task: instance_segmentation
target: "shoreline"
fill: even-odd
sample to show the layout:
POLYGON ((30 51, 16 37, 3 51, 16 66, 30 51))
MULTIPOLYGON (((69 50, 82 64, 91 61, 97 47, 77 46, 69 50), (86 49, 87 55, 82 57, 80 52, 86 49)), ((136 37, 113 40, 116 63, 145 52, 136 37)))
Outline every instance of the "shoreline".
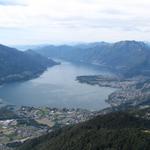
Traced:
POLYGON ((79 82, 84 84, 97 85, 101 87, 107 87, 116 88, 116 91, 112 93, 109 95, 107 100, 105 101, 111 105, 111 107, 118 107, 123 105, 132 106, 141 105, 142 103, 144 104, 150 97, 150 93, 148 90, 150 85, 150 81, 149 78, 141 78, 141 80, 137 78, 129 79, 121 79, 118 77, 112 77, 108 76, 98 75, 90 76, 79 76, 75 79, 79 82), (140 85, 142 87, 138 88, 136 88, 140 85))
POLYGON ((11 74, 7 76, 3 77, 0 77, 0 86, 2 86, 6 84, 20 82, 27 81, 38 78, 39 77, 46 71, 49 70, 47 69, 55 66, 58 65, 62 64, 60 62, 56 62, 54 65, 50 65, 36 72, 25 71, 19 74, 12 74, 11 76, 11 74))

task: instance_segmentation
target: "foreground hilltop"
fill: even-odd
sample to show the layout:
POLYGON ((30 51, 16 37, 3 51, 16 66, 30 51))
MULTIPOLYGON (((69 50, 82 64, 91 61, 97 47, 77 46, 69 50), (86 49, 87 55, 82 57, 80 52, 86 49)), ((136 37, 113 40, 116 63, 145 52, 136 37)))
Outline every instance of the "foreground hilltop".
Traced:
MULTIPOLYGON (((21 150, 30 150, 28 149, 37 150, 92 150, 145 150, 149 150, 150 148, 150 122, 146 117, 148 114, 145 116, 140 112, 129 113, 121 112, 110 113, 110 114, 98 116, 93 119, 88 121, 71 127, 67 127, 38 138, 26 142, 18 149, 21 150), (144 116, 145 119, 141 119, 144 116), (137 115, 136 117, 134 116, 137 115)), ((146 109, 146 113, 148 112, 146 109)))
POLYGON ((43 47, 36 49, 36 51, 45 56, 59 58, 66 60, 91 64, 94 64, 102 67, 106 67, 118 73, 122 76, 128 77, 132 77, 137 75, 144 75, 149 76, 150 74, 150 47, 146 44, 144 42, 132 41, 119 41, 121 42, 111 43, 106 43, 104 42, 87 44, 83 44, 72 46, 66 45, 54 46, 52 45, 43 47))
POLYGON ((2 45, 0 45, 0 84, 1 84, 14 81, 23 80, 29 79, 37 76, 45 70, 46 70, 47 67, 55 65, 57 63, 52 60, 48 59, 45 57, 32 51, 29 51, 23 52, 16 49, 12 48, 2 45))

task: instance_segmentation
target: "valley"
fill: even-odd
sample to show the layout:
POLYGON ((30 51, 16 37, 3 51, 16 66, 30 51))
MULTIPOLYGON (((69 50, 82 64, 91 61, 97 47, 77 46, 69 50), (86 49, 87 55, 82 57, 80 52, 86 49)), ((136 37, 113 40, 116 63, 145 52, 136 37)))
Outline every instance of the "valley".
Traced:
MULTIPOLYGON (((98 147, 99 149, 112 147, 115 148, 116 144, 125 147, 139 149, 142 144, 149 146, 149 120, 150 88, 149 69, 150 65, 149 60, 149 47, 142 42, 130 41, 123 41, 112 44, 104 43, 95 43, 87 45, 66 46, 50 46, 39 49, 22 52, 3 46, 0 52, 8 49, 14 53, 10 56, 15 66, 19 63, 18 70, 12 71, 7 68, 5 71, 2 70, 1 76, 0 99, 1 97, 0 118, 0 149, 11 150, 25 150, 27 149, 44 150, 48 148, 57 150, 64 144, 64 150, 72 148, 76 150, 78 145, 81 150, 83 144, 85 149, 98 147), (109 137, 108 143, 101 139, 101 144, 97 141, 94 143, 92 142, 93 136, 106 138, 109 137), (114 137, 118 136, 122 140, 126 140, 125 142, 114 143, 114 137), (22 57, 15 63, 14 56, 19 54, 22 57), (21 64, 23 59, 27 59, 29 63, 21 64), (87 145, 87 141, 83 139, 84 135, 91 144, 87 145), (124 55, 125 50, 129 51, 127 55, 124 55), (38 147, 34 143, 42 144, 38 147), (81 144, 77 137, 82 140, 81 144), (141 60, 140 58, 139 55, 143 55, 141 60), (129 142, 125 137, 129 137, 129 142), (132 138, 134 142, 130 143, 132 138), (33 62, 32 66, 29 61, 33 62), (75 142, 79 141, 80 145, 75 142), (55 144, 60 141, 59 145, 55 144), (126 59, 130 56, 132 58, 126 59), (51 60, 52 57, 55 61, 51 60), (78 131, 82 133, 81 135, 78 131)), ((5 58, 2 54, 1 60, 5 58)), ((5 61, 1 61, 5 66, 5 61)))
POLYGON ((138 0, 134 1, 128 0, 0 0, 0 150, 150 150, 150 16, 150 0, 138 0))
POLYGON ((91 43, 85 44, 69 45, 60 45, 56 46, 54 45, 50 45, 34 49, 34 51, 44 56, 52 58, 57 58, 72 62, 89 64, 89 65, 93 64, 99 67, 100 68, 106 68, 110 70, 115 72, 118 76, 128 78, 130 78, 141 75, 142 76, 149 76, 150 74, 150 49, 149 45, 143 42, 139 41, 131 41, 125 40, 127 41, 121 41, 113 43, 101 42, 91 43))
POLYGON ((94 65, 100 70, 102 69, 106 69, 113 73, 112 75, 104 74, 106 75, 94 75, 90 74, 81 76, 77 76, 77 80, 81 83, 86 83, 90 85, 98 85, 99 87, 103 87, 116 88, 115 92, 110 93, 107 99, 105 99, 107 103, 114 107, 120 106, 122 105, 128 107, 128 106, 145 105, 149 105, 150 93, 150 84, 149 80, 150 72, 150 48, 147 44, 143 42, 133 41, 119 41, 121 42, 111 43, 101 42, 85 44, 81 44, 73 46, 69 45, 65 45, 55 46, 51 45, 40 48, 34 50, 44 56, 50 57, 59 58, 73 62, 78 63, 88 64, 89 66, 94 65))
POLYGON ((47 69, 41 76, 31 80, 22 82, 19 82, 8 84, 1 86, 0 91, 0 98, 2 99, 3 103, 5 103, 9 105, 24 106, 33 106, 37 107, 42 106, 47 106, 59 108, 79 108, 93 110, 99 110, 104 108, 109 107, 109 104, 105 102, 105 99, 107 99, 109 94, 110 94, 116 90, 115 88, 103 87, 87 85, 82 84, 77 81, 76 82, 76 77, 82 75, 87 75, 91 74, 95 75, 102 74, 111 74, 111 73, 105 70, 100 70, 92 66, 90 68, 88 65, 82 64, 77 64, 65 61, 59 60, 61 63, 60 65, 56 65, 47 69))

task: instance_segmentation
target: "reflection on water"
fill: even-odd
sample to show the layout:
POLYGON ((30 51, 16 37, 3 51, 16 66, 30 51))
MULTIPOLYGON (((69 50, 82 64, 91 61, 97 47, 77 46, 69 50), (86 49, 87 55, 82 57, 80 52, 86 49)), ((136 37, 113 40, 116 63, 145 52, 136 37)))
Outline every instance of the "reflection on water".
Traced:
POLYGON ((76 81, 76 76, 83 75, 88 75, 103 74, 107 73, 105 72, 93 67, 89 67, 81 65, 77 65, 66 62, 64 62, 60 65, 58 65, 48 69, 45 73, 38 78, 29 81, 9 84, 1 87, 0 90, 0 98, 10 103, 11 104, 20 105, 39 106, 43 106, 47 105, 51 107, 55 107, 84 108, 93 110, 105 108, 109 105, 104 101, 110 93, 114 91, 114 89, 108 88, 104 88, 96 86, 93 86, 85 84, 81 84, 76 81))

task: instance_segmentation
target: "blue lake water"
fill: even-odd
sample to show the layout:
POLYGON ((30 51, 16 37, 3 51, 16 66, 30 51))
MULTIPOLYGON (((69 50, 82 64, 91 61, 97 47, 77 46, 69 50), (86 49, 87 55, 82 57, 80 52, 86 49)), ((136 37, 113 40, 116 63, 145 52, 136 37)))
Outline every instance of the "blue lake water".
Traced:
POLYGON ((69 62, 62 62, 61 65, 53 66, 55 67, 50 68, 46 71, 38 78, 31 80, 23 82, 20 82, 8 84, 0 87, 0 99, 7 103, 16 105, 39 106, 61 107, 76 108, 83 108, 93 110, 99 110, 109 106, 105 101, 106 98, 107 100, 108 95, 114 91, 114 89, 106 87, 93 86, 85 84, 82 84, 77 81, 76 80, 76 76, 85 75, 108 74, 110 74, 106 71, 103 71, 95 67, 78 64, 73 64, 69 62))

